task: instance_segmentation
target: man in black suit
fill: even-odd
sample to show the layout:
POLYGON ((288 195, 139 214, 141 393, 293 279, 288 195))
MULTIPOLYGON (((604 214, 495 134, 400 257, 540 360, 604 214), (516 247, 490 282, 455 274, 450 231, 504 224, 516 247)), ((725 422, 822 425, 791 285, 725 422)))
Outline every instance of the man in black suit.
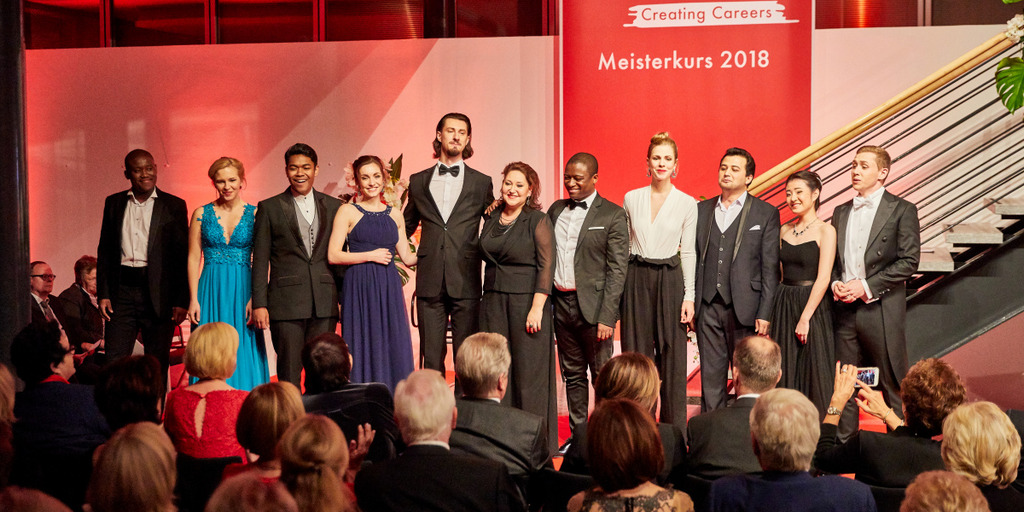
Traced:
POLYGON ((312 186, 319 171, 317 154, 310 146, 298 142, 285 151, 285 171, 290 187, 280 194, 259 202, 254 224, 252 281, 252 315, 257 327, 263 329, 269 328, 277 357, 277 378, 300 386, 302 368, 301 351, 305 342, 322 333, 334 332, 339 317, 338 298, 335 277, 327 261, 327 248, 335 215, 342 204, 340 200, 314 190, 312 186))
MULTIPOLYGON (((878 389, 882 391, 886 401, 898 414, 901 410, 900 383, 908 370, 905 329, 906 319, 906 281, 917 271, 920 255, 920 228, 916 205, 885 191, 884 182, 889 173, 891 158, 885 149, 875 146, 864 146, 857 150, 851 171, 852 187, 859 193, 854 199, 836 207, 832 219, 837 235, 837 255, 834 266, 831 286, 836 302, 836 338, 837 356, 842 363, 858 366, 877 366, 879 370, 878 389)), ((858 429, 858 407, 852 398, 844 409, 840 423, 839 436, 842 441, 848 438, 858 429)), ((839 414, 830 407, 829 414, 839 414)))
POLYGON ((523 499, 531 503, 535 501, 528 494, 530 479, 545 466, 553 468, 548 450, 545 420, 537 415, 500 404, 507 390, 508 372, 511 361, 507 338, 497 333, 477 333, 464 340, 456 359, 456 374, 464 394, 457 402, 458 414, 457 424, 450 438, 452 452, 473 455, 503 463, 516 484, 523 499))
POLYGON ((433 147, 438 162, 433 166, 410 176, 408 202, 404 214, 407 235, 411 236, 422 223, 416 275, 416 306, 418 311, 421 367, 445 372, 446 344, 446 331, 450 320, 452 331, 453 357, 465 338, 478 330, 478 313, 481 294, 481 258, 478 251, 478 237, 481 219, 486 209, 493 201, 493 186, 491 178, 469 167, 463 162, 474 154, 470 143, 472 130, 469 118, 462 113, 448 113, 438 122, 433 147))
POLYGON ((597 192, 598 160, 590 153, 575 153, 566 164, 563 179, 569 198, 555 201, 548 210, 555 234, 556 257, 554 277, 554 326, 562 375, 565 383, 571 431, 587 421, 590 386, 587 370, 595 381, 601 368, 612 357, 614 328, 618 319, 619 303, 622 294, 629 254, 629 237, 625 211, 618 205, 604 199, 597 192))
POLYGON ((782 377, 780 347, 768 337, 753 336, 742 339, 737 343, 733 356, 733 376, 737 395, 737 399, 727 407, 714 410, 696 416, 689 421, 687 430, 689 473, 710 480, 732 474, 761 472, 761 467, 750 445, 750 412, 760 395, 774 388, 782 377))
POLYGON ((97 287, 100 313, 106 321, 105 344, 108 360, 112 361, 131 355, 136 338, 140 333, 145 352, 158 358, 165 376, 168 369, 170 344, 174 329, 185 318, 189 301, 187 281, 187 239, 188 219, 186 205, 182 199, 156 188, 158 168, 151 154, 144 149, 136 149, 126 154, 124 174, 131 184, 131 189, 108 196, 105 201, 97 258, 97 287))
POLYGON ((359 507, 366 512, 414 510, 460 512, 524 510, 524 505, 519 498, 505 466, 498 462, 472 456, 451 453, 448 442, 457 419, 454 397, 443 376, 435 370, 425 369, 416 371, 397 385, 395 393, 395 419, 408 447, 397 459, 377 463, 360 471, 355 479, 355 491, 359 507))
POLYGON ((32 323, 44 324, 50 322, 56 322, 62 331, 66 330, 68 322, 65 311, 64 302, 61 298, 52 294, 55 277, 52 269, 45 261, 32 261, 30 265, 30 287, 32 323))
POLYGON ((754 176, 755 162, 749 152, 740 148, 729 148, 721 160, 718 175, 722 195, 698 203, 696 291, 698 296, 696 316, 702 392, 702 411, 709 411, 725 406, 728 367, 736 341, 753 334, 767 335, 775 291, 779 281, 779 246, 780 216, 776 208, 748 194, 746 190, 754 176))
POLYGON ((103 347, 103 321, 98 308, 96 271, 97 265, 97 258, 86 255, 78 259, 74 266, 75 282, 66 289, 60 293, 59 297, 64 301, 64 312, 69 325, 65 328, 71 344, 81 351, 86 353, 103 347))

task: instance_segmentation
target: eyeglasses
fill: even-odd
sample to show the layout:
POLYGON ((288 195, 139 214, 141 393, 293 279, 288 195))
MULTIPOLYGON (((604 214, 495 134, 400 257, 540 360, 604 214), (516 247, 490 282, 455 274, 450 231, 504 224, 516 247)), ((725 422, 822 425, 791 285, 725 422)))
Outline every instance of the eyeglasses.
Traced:
POLYGON ((42 280, 49 281, 54 281, 56 277, 56 275, 52 274, 37 274, 33 275, 30 275, 30 277, 44 279, 42 280))

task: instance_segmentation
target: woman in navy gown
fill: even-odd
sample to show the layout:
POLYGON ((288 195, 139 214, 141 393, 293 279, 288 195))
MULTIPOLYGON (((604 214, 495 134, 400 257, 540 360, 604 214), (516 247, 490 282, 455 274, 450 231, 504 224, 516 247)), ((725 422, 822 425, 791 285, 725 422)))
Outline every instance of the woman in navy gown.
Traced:
POLYGON ((401 280, 392 257, 397 253, 407 266, 416 266, 417 259, 404 235, 405 230, 403 214, 382 199, 386 178, 381 160, 377 156, 363 155, 352 164, 360 196, 357 202, 344 204, 336 215, 328 249, 329 263, 349 265, 342 286, 342 335, 350 346, 353 359, 351 382, 383 382, 394 392, 396 384, 413 371, 411 339, 401 280), (349 250, 344 250, 347 239, 349 250))
POLYGON ((191 297, 188 317, 193 326, 214 322, 223 322, 235 327, 239 335, 236 370, 226 382, 233 388, 247 391, 269 381, 266 350, 262 333, 251 325, 251 262, 254 218, 256 207, 243 201, 240 192, 245 181, 244 167, 239 160, 222 156, 211 165, 208 174, 218 193, 218 199, 195 210, 192 216, 189 233, 188 279, 191 297))
POLYGON ((797 390, 805 394, 815 405, 822 419, 833 395, 835 352, 831 305, 828 288, 836 252, 836 233, 834 228, 817 217, 817 211, 822 184, 817 174, 809 171, 800 171, 788 177, 786 189, 787 204, 796 217, 796 221, 783 226, 780 233, 781 237, 780 259, 782 270, 782 280, 776 293, 769 334, 781 346, 783 373, 779 386, 797 390))

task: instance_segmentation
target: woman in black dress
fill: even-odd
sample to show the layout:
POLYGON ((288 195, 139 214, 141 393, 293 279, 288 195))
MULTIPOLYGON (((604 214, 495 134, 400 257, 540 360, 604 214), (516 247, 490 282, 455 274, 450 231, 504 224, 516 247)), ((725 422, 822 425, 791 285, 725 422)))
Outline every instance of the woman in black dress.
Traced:
POLYGON ((512 359, 508 377, 508 391, 503 400, 513 406, 547 419, 549 445, 557 446, 557 426, 555 384, 555 365, 552 331, 552 312, 548 298, 552 286, 555 256, 553 228, 548 216, 539 209, 540 182, 536 171, 523 162, 512 162, 504 168, 500 200, 502 205, 493 211, 483 225, 480 240, 480 249, 485 262, 484 291, 481 306, 481 331, 503 334, 508 340, 512 359))
POLYGON ((832 367, 835 361, 835 348, 830 297, 826 297, 836 252, 836 233, 834 227, 822 221, 816 216, 822 184, 817 174, 809 171, 800 171, 788 177, 786 189, 787 204, 796 217, 796 221, 785 225, 780 230, 781 239, 780 258, 782 270, 782 280, 776 293, 769 334, 781 346, 783 374, 779 386, 798 390, 805 394, 816 406, 822 420, 833 392, 834 377, 832 367))

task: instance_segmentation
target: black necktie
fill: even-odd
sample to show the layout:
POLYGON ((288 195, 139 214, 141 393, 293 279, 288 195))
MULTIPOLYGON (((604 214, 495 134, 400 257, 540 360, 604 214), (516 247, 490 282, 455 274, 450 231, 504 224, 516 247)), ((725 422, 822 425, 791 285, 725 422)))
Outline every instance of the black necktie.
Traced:
POLYGON ((585 210, 588 208, 586 201, 580 201, 570 200, 568 204, 569 210, 573 210, 578 207, 585 210))
POLYGON ((460 167, 458 165, 454 165, 450 167, 443 164, 439 164, 439 175, 442 176, 446 174, 451 174, 452 177, 457 177, 460 171, 460 167))

